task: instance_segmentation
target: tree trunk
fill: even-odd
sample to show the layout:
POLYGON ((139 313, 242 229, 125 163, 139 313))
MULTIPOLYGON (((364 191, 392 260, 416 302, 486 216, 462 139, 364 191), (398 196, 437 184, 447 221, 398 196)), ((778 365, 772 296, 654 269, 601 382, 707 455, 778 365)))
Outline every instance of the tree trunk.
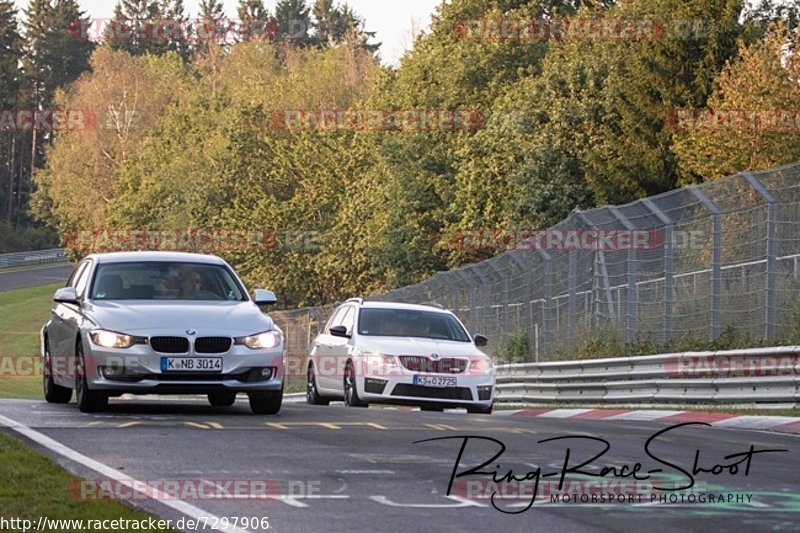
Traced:
POLYGON ((7 161, 8 174, 9 182, 8 187, 7 208, 6 219, 9 224, 11 224, 13 218, 14 204, 14 187, 16 171, 15 158, 16 160, 16 143, 17 135, 13 131, 10 135, 12 140, 10 148, 10 160, 7 161))

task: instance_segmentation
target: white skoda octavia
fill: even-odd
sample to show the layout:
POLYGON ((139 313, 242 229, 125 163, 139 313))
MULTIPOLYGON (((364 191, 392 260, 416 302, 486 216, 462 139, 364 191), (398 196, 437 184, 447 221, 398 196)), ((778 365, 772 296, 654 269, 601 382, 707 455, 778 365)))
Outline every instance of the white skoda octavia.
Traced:
POLYGON ((473 413, 492 413, 495 382, 495 370, 491 359, 478 348, 487 345, 487 339, 480 335, 471 336, 452 312, 434 306, 365 301, 352 298, 336 309, 323 330, 315 339, 311 347, 307 365, 307 402, 316 405, 326 405, 332 400, 344 400, 347 406, 366 407, 370 403, 388 403, 419 406, 424 410, 438 410, 462 407, 473 413))

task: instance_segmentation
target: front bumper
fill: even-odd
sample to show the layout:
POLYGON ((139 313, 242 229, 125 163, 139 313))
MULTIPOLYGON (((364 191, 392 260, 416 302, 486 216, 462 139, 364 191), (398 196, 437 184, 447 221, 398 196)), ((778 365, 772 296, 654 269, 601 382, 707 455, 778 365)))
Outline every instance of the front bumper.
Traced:
POLYGON ((154 352, 149 345, 136 345, 125 350, 105 348, 90 343, 84 355, 88 389, 115 394, 204 394, 212 392, 257 392, 282 390, 285 372, 283 346, 268 350, 252 350, 244 346, 234 345, 225 354, 167 354, 154 352), (185 358, 218 358, 222 360, 222 370, 217 372, 162 371, 162 361, 164 357, 185 358))
POLYGON ((455 408, 462 407, 476 407, 487 408, 493 404, 495 385, 495 377, 493 373, 481 374, 427 374, 417 373, 403 369, 399 374, 390 376, 383 374, 368 374, 356 378, 359 398, 370 403, 390 403, 415 406, 432 405, 455 408), (456 387, 433 387, 414 384, 414 375, 421 375, 456 379, 456 387))

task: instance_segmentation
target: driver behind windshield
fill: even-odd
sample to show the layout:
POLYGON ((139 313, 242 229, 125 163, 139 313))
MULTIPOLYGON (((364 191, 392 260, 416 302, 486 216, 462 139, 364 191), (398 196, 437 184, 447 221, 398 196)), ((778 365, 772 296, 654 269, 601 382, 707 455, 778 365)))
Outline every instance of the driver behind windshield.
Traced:
POLYGON ((202 278, 198 270, 193 267, 182 267, 179 272, 180 284, 180 298, 190 300, 196 298, 202 287, 202 278))

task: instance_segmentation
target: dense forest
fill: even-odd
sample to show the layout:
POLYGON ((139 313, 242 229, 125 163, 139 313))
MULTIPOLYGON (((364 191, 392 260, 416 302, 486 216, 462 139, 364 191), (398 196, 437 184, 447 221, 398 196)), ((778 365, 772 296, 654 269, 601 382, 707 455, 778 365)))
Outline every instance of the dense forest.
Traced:
POLYGON ((233 32, 213 30, 228 27, 220 1, 203 0, 200 14, 187 16, 181 0, 121 0, 114 19, 130 21, 180 21, 178 34, 153 28, 135 34, 144 38, 117 38, 112 32, 89 40, 74 29, 94 26, 73 0, 34 0, 20 19, 11 1, 0 1, 0 59, 3 63, 0 91, 4 109, 88 110, 93 127, 57 130, 0 132, 3 165, 0 174, 0 246, 27 245, 55 231, 66 245, 77 232, 200 229, 267 232, 278 239, 270 248, 222 247, 217 251, 242 272, 250 284, 274 288, 286 306, 317 305, 348 295, 368 294, 419 281, 436 272, 485 258, 491 251, 453 245, 461 233, 486 228, 545 228, 578 208, 624 202, 736 172, 800 160, 800 126, 763 128, 716 127, 695 117, 726 111, 800 110, 796 37, 797 6, 764 1, 752 6, 740 0, 655 0, 601 1, 451 0, 439 6, 429 31, 418 36, 398 66, 382 66, 379 38, 353 9, 329 0, 279 0, 273 13, 259 0, 241 0, 233 32), (587 20, 656 21, 659 30, 636 38, 553 35, 548 38, 517 38, 465 31, 471 20, 587 20), (480 117, 479 127, 419 127, 395 119, 392 126, 362 127, 362 117, 414 111, 480 117), (293 246, 278 241, 300 235, 314 246, 293 246), (266 32, 251 31, 262 20, 274 21, 266 32), (312 121, 309 117, 333 117, 333 126, 312 121), (210 21, 212 38, 196 26, 210 21))

